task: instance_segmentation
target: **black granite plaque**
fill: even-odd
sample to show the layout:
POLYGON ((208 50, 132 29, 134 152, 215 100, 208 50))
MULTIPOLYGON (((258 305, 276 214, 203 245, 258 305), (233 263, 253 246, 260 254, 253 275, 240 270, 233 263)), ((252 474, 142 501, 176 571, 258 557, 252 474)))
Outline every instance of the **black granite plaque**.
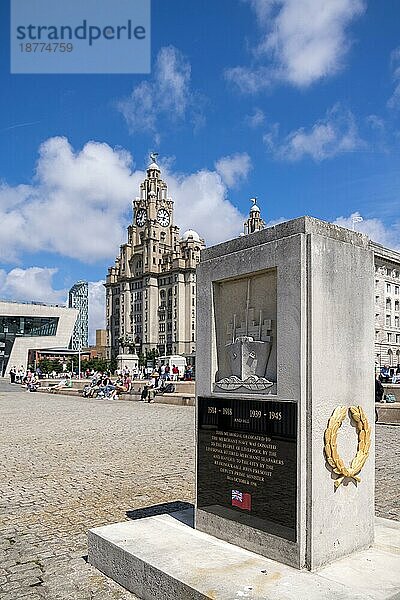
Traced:
POLYGON ((297 458, 297 404, 293 402, 283 402, 231 399, 219 397, 210 398, 200 397, 198 401, 197 504, 198 508, 289 540, 296 541, 297 458))

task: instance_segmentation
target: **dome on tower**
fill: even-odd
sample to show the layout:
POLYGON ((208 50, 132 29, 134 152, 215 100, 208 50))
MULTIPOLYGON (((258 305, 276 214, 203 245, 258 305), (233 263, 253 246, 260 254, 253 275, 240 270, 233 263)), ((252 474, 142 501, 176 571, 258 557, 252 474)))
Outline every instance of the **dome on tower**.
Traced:
POLYGON ((253 204, 250 210, 250 214, 259 213, 260 213, 260 209, 256 203, 256 198, 252 198, 251 201, 252 199, 253 204))
POLYGON ((159 166, 157 163, 158 152, 153 152, 150 154, 151 164, 147 167, 147 171, 149 171, 154 170, 159 172, 161 171, 159 166))
POLYGON ((188 239, 192 239, 197 242, 201 242, 200 237, 198 233, 195 231, 190 229, 183 233, 181 240, 183 241, 187 241, 188 239))

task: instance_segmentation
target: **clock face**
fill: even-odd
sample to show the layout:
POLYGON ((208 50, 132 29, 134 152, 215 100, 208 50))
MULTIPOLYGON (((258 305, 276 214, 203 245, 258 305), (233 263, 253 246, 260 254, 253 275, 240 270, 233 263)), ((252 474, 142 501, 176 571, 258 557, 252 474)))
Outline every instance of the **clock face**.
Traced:
POLYGON ((140 227, 142 227, 145 223, 147 219, 147 214, 145 209, 142 208, 138 210, 136 214, 136 224, 140 227))
POLYGON ((163 227, 167 227, 169 225, 170 219, 168 211, 163 208, 158 211, 157 216, 157 220, 159 224, 163 227))

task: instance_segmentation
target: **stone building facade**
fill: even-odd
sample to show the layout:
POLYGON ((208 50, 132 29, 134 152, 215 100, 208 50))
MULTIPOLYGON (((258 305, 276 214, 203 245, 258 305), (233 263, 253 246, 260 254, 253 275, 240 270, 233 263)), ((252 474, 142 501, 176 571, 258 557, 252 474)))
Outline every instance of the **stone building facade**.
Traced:
MULTIPOLYGON (((200 250, 205 247, 204 242, 194 230, 188 230, 180 237, 179 228, 174 223, 174 203, 168 195, 167 185, 161 178, 161 170, 154 160, 147 169, 147 176, 140 187, 140 196, 133 201, 133 222, 128 228, 128 241, 120 247, 120 252, 113 266, 109 268, 106 283, 107 359, 114 358, 128 347, 144 352, 156 348, 160 354, 194 354, 196 347, 196 266, 200 258, 200 250)), ((371 241, 371 248, 375 253, 375 362, 377 366, 388 365, 395 368, 400 362, 400 253, 371 241)), ((256 199, 252 199, 253 204, 244 225, 244 236, 265 228, 256 199)))
POLYGON ((188 230, 181 237, 179 227, 174 224, 174 202, 168 195, 167 185, 161 178, 161 172, 153 154, 153 161, 147 169, 147 175, 140 187, 140 195, 133 202, 133 222, 128 228, 127 243, 123 244, 113 266, 109 268, 105 284, 106 290, 107 356, 110 360, 127 349, 144 352, 156 348, 160 354, 195 354, 196 328, 195 310, 196 298, 196 266, 200 259, 200 251, 204 246, 204 242, 194 230, 188 230))
POLYGON ((371 242, 375 258, 375 362, 377 366, 397 367, 400 362, 400 253, 375 243, 371 242))

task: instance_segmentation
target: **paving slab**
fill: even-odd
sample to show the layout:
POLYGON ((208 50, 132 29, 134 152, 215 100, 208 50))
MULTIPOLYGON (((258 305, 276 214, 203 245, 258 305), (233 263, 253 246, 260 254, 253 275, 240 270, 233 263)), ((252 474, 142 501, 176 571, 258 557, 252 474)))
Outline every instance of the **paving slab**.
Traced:
POLYGON ((91 529, 88 535, 88 558, 90 563, 143 600, 236 600, 247 598, 254 600, 390 600, 400 593, 400 523, 385 519, 376 519, 377 543, 373 547, 337 561, 315 572, 301 571, 263 557, 193 529, 179 519, 188 521, 188 513, 162 515, 91 529))

